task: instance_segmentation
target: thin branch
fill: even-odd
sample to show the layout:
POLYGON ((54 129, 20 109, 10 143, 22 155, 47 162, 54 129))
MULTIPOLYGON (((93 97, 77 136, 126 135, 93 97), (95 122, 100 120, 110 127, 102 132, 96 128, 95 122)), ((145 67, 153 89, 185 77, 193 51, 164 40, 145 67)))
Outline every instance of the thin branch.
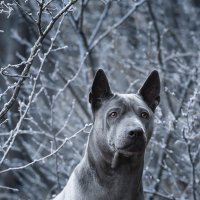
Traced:
POLYGON ((42 36, 40 35, 34 45, 31 51, 29 58, 28 58, 26 63, 27 63, 21 75, 22 76, 18 81, 15 88, 12 96, 8 102, 4 104, 4 106, 2 110, 0 112, 0 120, 1 120, 13 105, 17 98, 20 91, 21 87, 23 83, 26 79, 26 77, 29 71, 35 57, 36 56, 38 55, 41 45, 42 42, 53 26, 59 18, 71 8, 71 6, 77 2, 77 0, 72 0, 74 1, 70 1, 70 3, 65 6, 53 19, 46 28, 42 36))
POLYGON ((19 190, 18 189, 5 186, 0 186, 0 189, 4 189, 13 191, 14 192, 19 192, 19 190))
POLYGON ((67 4, 64 8, 60 10, 58 14, 54 17, 53 18, 53 19, 46 28, 44 32, 43 33, 43 40, 45 37, 49 32, 52 28, 53 26, 60 17, 69 10, 72 6, 73 5, 78 1, 76 0, 71 0, 69 4, 67 4))
POLYGON ((0 171, 0 173, 3 173, 15 170, 19 170, 24 169, 38 162, 43 161, 46 159, 50 158, 52 156, 60 151, 67 142, 74 138, 79 134, 82 132, 84 132, 85 129, 92 126, 92 123, 88 124, 84 124, 86 125, 81 129, 75 133, 71 136, 67 138, 65 138, 62 144, 55 150, 51 153, 41 158, 37 159, 36 159, 33 161, 25 165, 18 167, 14 167, 10 168, 0 171))
MULTIPOLYGON (((192 145, 191 141, 187 138, 185 133, 185 129, 184 128, 182 132, 183 138, 184 140, 187 145, 187 148, 190 162, 192 169, 192 188, 193 200, 197 200, 196 193, 196 175, 195 162, 195 158, 192 156, 194 155, 192 151, 192 145)), ((193 99, 192 101, 193 97, 189 102, 187 113, 187 122, 188 132, 191 133, 192 131, 192 124, 189 123, 189 113, 191 112, 189 112, 193 99)), ((197 92, 195 92, 194 96, 196 97, 194 98, 198 98, 196 96, 197 92)))
POLYGON ((151 0, 147 0, 147 3, 150 15, 153 21, 153 24, 156 32, 157 40, 157 55, 159 63, 162 68, 163 65, 162 53, 161 44, 161 36, 158 26, 156 18, 152 9, 151 2, 151 0))
POLYGON ((84 11, 85 7, 84 4, 84 0, 81 0, 81 7, 79 19, 79 30, 82 31, 83 25, 84 15, 84 11))
POLYGON ((39 1, 37 1, 39 6, 38 19, 37 24, 39 32, 40 35, 43 36, 42 26, 41 25, 42 15, 44 8, 44 0, 42 0, 41 4, 39 1))
POLYGON ((144 190, 144 193, 147 193, 152 194, 159 197, 163 198, 167 200, 177 200, 177 198, 176 198, 171 195, 165 195, 161 193, 153 191, 148 190, 144 190))
POLYGON ((88 51, 89 53, 88 49, 89 51, 88 41, 86 35, 83 31, 84 30, 80 30, 78 25, 78 21, 75 19, 73 15, 70 16, 70 21, 72 25, 72 27, 77 35, 80 42, 79 44, 81 51, 82 56, 84 57, 85 54, 89 55, 88 56, 89 65, 91 69, 92 74, 94 77, 95 72, 93 66, 94 66, 93 62, 93 58, 90 52, 89 54, 88 51))
POLYGON ((104 20, 107 15, 108 12, 111 5, 111 1, 110 1, 107 3, 106 4, 104 8, 104 10, 101 16, 100 17, 100 18, 91 36, 89 39, 89 46, 91 46, 95 39, 95 38, 97 35, 102 25, 104 20))
POLYGON ((115 29, 119 26, 131 15, 136 11, 138 7, 140 7, 145 1, 146 3, 146 0, 142 0, 134 4, 134 6, 130 9, 132 10, 128 11, 126 15, 123 16, 125 17, 123 17, 117 22, 106 31, 89 46, 89 52, 91 52, 94 48, 97 45, 107 36, 115 29))
POLYGON ((33 17, 32 13, 29 13, 29 12, 25 10, 26 9, 22 7, 18 1, 19 0, 13 0, 20 10, 24 13, 25 13, 25 15, 29 17, 35 24, 36 22, 36 21, 33 17))
MULTIPOLYGON (((83 103, 76 93, 73 87, 69 84, 68 86, 70 91, 74 97, 75 97, 77 102, 80 106, 83 111, 89 120, 90 118, 91 120, 91 116, 83 103)), ((68 82, 64 76, 63 77, 62 73, 58 73, 60 77, 63 81, 65 83, 67 83, 68 82)))
POLYGON ((63 15, 61 20, 58 26, 55 36, 51 39, 51 43, 49 47, 47 52, 45 53, 43 58, 40 58, 41 63, 37 74, 35 78, 34 79, 33 87, 31 93, 29 97, 29 100, 22 115, 19 120, 15 128, 10 136, 4 145, 10 143, 5 151, 3 156, 0 162, 0 166, 3 163, 11 148, 13 143, 14 142, 17 135, 19 131, 21 125, 27 113, 34 98, 37 82, 39 78, 41 72, 45 61, 50 52, 53 47, 53 45, 60 31, 60 28, 65 16, 63 15))
POLYGON ((35 56, 37 55, 39 51, 39 46, 41 45, 39 45, 41 38, 42 37, 39 37, 32 49, 32 51, 27 61, 26 67, 24 69, 21 75, 22 76, 18 81, 15 88, 11 98, 10 99, 7 103, 5 103, 3 108, 0 113, 0 121, 8 111, 13 105, 18 95, 22 85, 25 80, 33 61, 35 56))
MULTIPOLYGON (((180 117, 182 107, 183 107, 184 100, 186 99, 186 94, 187 96, 188 89, 191 85, 192 84, 192 80, 190 78, 186 84, 185 88, 181 95, 181 97, 179 101, 180 102, 177 108, 176 112, 173 117, 174 117, 174 119, 171 124, 170 127, 170 128, 164 142, 166 146, 165 147, 166 150, 169 146, 171 139, 172 141, 172 136, 171 131, 174 130, 175 130, 176 124, 178 122, 178 118, 180 117)), ((158 170, 156 175, 157 179, 161 180, 163 175, 163 169, 162 164, 166 159, 167 155, 166 151, 162 151, 160 158, 159 164, 160 162, 160 168, 158 170)), ((154 191, 159 191, 160 184, 158 183, 160 182, 156 182, 154 186, 154 191)), ((153 200, 155 196, 153 193, 152 196, 148 199, 153 200)))

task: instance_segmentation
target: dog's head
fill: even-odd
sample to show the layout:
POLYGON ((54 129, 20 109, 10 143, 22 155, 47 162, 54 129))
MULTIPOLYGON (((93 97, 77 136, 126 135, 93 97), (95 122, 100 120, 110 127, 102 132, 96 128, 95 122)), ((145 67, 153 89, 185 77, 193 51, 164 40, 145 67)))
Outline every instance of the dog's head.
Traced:
POLYGON ((103 70, 99 69, 96 74, 92 86, 91 91, 89 95, 89 101, 91 105, 94 116, 94 131, 96 135, 96 144, 100 146, 102 150, 117 151, 126 156, 130 156, 136 153, 143 153, 147 144, 151 137, 153 129, 153 119, 155 110, 160 100, 160 82, 159 75, 157 71, 152 72, 139 90, 137 94, 113 94, 110 88, 108 80, 103 70))

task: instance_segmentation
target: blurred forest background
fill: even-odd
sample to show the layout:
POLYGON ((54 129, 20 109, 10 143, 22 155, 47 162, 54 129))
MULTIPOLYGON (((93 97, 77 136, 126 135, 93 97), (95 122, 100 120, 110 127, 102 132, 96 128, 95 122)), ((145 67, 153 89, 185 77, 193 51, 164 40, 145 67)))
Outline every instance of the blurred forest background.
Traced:
POLYGON ((146 152, 146 161, 143 178, 146 200, 200 200, 200 91, 200 0, 192 0, 81 0, 2 0, 0 4, 0 129, 0 200, 8 200, 39 200, 50 199, 63 188, 71 172, 83 155, 88 135, 92 127, 92 115, 88 99, 88 94, 95 71, 99 68, 103 68, 111 81, 111 86, 114 92, 128 93, 136 92, 149 73, 154 69, 159 71, 162 81, 162 92, 161 103, 156 112, 154 134, 146 152))

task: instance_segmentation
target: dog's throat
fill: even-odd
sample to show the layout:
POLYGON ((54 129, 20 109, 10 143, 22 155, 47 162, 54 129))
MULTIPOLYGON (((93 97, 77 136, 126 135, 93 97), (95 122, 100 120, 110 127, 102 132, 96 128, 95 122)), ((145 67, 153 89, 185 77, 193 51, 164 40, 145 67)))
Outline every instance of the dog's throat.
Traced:
POLYGON ((112 161, 111 166, 112 169, 115 169, 117 166, 119 158, 119 152, 117 151, 115 151, 112 161))

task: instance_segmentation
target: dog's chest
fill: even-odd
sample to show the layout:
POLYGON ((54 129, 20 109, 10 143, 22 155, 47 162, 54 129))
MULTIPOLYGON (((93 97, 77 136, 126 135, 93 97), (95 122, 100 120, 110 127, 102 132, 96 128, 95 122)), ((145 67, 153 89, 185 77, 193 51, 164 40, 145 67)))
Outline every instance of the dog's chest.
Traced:
POLYGON ((81 194, 81 199, 78 200, 88 200, 92 199, 99 200, 142 200, 135 192, 138 187, 137 185, 134 185, 134 179, 135 178, 131 179, 131 174, 124 174, 123 172, 123 176, 119 173, 118 175, 117 171, 115 175, 113 172, 112 176, 103 176, 102 174, 103 180, 97 178, 95 174, 93 174, 93 172, 89 170, 87 173, 82 173, 81 176, 77 182, 80 185, 78 187, 81 194), (83 181, 87 179, 87 182, 83 181))

